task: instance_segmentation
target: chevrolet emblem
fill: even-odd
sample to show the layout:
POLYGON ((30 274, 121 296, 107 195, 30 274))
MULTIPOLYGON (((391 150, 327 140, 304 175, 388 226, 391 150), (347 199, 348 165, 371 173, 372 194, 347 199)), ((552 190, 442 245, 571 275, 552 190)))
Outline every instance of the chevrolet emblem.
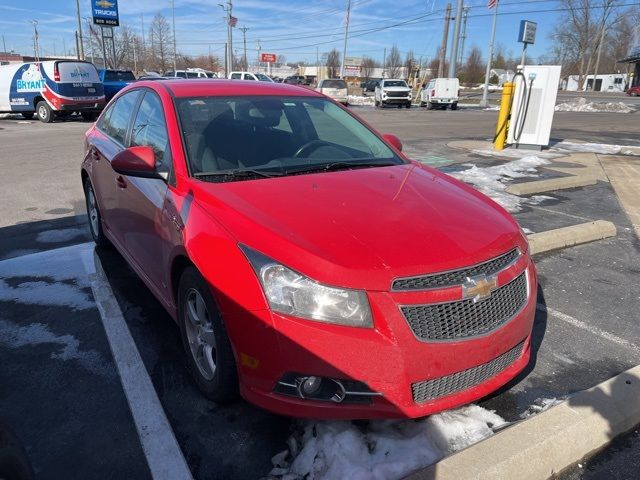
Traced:
POLYGON ((473 299, 474 303, 484 300, 490 297, 493 290, 497 288, 497 276, 493 275, 488 277, 484 274, 472 277, 467 277, 465 282, 462 286, 463 299, 473 299))
POLYGON ((116 5, 112 2, 107 1, 109 0, 101 0, 96 2, 96 5, 103 8, 111 8, 116 5))

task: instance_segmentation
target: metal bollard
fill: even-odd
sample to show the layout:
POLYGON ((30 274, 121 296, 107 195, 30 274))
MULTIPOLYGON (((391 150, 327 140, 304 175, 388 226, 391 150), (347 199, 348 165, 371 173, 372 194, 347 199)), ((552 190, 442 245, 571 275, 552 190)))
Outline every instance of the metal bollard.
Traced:
POLYGON ((504 148, 508 130, 508 124, 512 103, 514 88, 514 84, 510 82, 505 82, 503 85, 503 90, 501 100, 500 108, 496 130, 496 133, 494 141, 494 150, 503 150, 504 148))

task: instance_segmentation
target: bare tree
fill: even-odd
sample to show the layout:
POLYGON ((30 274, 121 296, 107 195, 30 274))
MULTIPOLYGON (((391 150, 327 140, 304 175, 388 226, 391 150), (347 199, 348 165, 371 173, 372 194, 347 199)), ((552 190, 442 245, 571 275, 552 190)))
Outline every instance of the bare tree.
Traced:
POLYGON ((407 52, 405 59, 404 65, 407 78, 411 78, 415 67, 417 63, 415 57, 413 50, 411 50, 407 52))
POLYGON ((327 59, 325 64, 327 68, 327 73, 330 78, 335 78, 338 76, 338 72, 340 67, 340 54, 334 47, 327 55, 327 59))
POLYGON ((166 71, 173 60, 171 55, 173 38, 171 28, 165 17, 160 12, 154 17, 150 27, 150 34, 152 61, 152 65, 162 73, 166 71))
POLYGON ((465 64, 463 70, 464 79, 467 84, 475 84, 480 83, 483 79, 486 66, 482 59, 482 55, 480 49, 474 45, 471 50, 468 56, 465 64))
POLYGON ((375 60, 370 57, 364 56, 362 61, 361 72, 362 77, 366 80, 368 80, 371 76, 375 67, 375 60))
POLYGON ((389 55, 387 56, 386 63, 385 67, 388 78, 398 78, 400 75, 402 67, 402 63, 400 54, 399 50, 395 44, 391 49, 389 55))
POLYGON ((276 64, 278 66, 286 65, 286 56, 282 55, 278 55, 277 57, 276 64))

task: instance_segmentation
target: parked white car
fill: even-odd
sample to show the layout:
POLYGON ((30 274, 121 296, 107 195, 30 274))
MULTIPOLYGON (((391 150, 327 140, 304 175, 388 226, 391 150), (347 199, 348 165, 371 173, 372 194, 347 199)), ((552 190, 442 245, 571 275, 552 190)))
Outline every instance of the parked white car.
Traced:
POLYGON ((204 78, 218 78, 217 74, 213 72, 198 68, 189 68, 185 70, 168 71, 164 73, 163 77, 174 77, 191 79, 204 78))
POLYGON ((412 93, 406 82, 400 79, 382 79, 375 88, 374 101, 376 107, 383 107, 387 105, 397 105, 399 109, 403 106, 410 109, 412 98, 412 93))
POLYGON ((270 82, 274 83, 272 79, 266 75, 261 73, 256 73, 239 71, 229 72, 228 79, 246 80, 257 81, 270 82))
POLYGON ((452 110, 456 110, 458 106, 459 96, 459 82, 458 78, 437 78, 429 81, 427 85, 422 90, 420 96, 420 106, 427 106, 427 109, 433 109, 437 107, 445 109, 449 106, 452 110))
POLYGON ((345 105, 348 105, 348 88, 346 82, 341 79, 324 79, 320 81, 315 90, 323 94, 328 96, 336 101, 345 105))

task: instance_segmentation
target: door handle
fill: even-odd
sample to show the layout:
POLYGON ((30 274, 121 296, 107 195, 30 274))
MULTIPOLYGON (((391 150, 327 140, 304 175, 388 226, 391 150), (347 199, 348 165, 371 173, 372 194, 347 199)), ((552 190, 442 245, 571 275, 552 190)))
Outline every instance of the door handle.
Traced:
POLYGON ((91 151, 91 158, 96 161, 98 161, 100 160, 100 156, 97 150, 93 149, 91 151))
POLYGON ((118 175, 115 180, 116 183, 118 187, 123 189, 127 187, 127 184, 125 178, 120 175, 118 175))

